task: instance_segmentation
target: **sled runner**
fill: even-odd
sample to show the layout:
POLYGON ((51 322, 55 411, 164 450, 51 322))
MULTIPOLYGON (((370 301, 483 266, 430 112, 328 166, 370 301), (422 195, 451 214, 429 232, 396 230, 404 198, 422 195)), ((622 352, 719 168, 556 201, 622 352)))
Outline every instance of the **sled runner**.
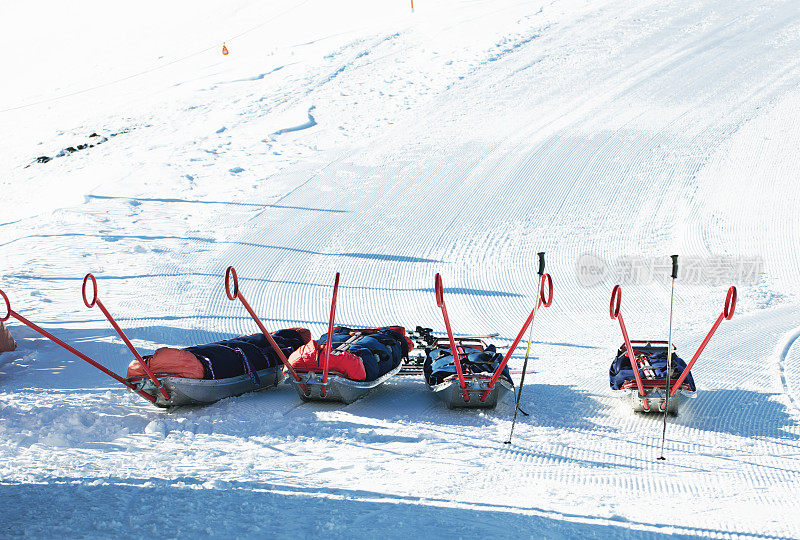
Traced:
POLYGON ((609 308, 611 318, 618 320, 624 340, 612 362, 609 372, 611 390, 619 397, 628 402, 636 412, 666 412, 677 415, 681 403, 687 398, 696 398, 696 386, 691 374, 691 369, 723 320, 730 320, 734 313, 737 296, 736 288, 732 286, 728 290, 723 311, 688 364, 675 354, 675 349, 669 342, 656 340, 640 341, 630 340, 620 309, 621 303, 621 287, 617 284, 613 289, 609 308))
POLYGON ((418 328, 417 332, 429 341, 430 346, 426 348, 426 358, 422 367, 428 387, 450 408, 493 408, 506 392, 514 390, 514 384, 507 364, 531 322, 536 309, 542 305, 549 306, 552 302, 552 280, 548 274, 542 275, 540 293, 536 306, 507 352, 505 356, 498 354, 495 345, 488 345, 481 339, 474 336, 454 337, 444 299, 441 274, 435 274, 435 291, 437 306, 441 309, 448 337, 444 338, 433 338, 429 332, 419 332, 427 330, 418 328), (545 288, 549 289, 549 300, 545 295, 545 288))
MULTIPOLYGON (((333 401, 348 404, 358 399, 399 372, 413 344, 405 335, 405 329, 399 326, 359 329, 353 329, 334 326, 340 274, 336 273, 328 327, 328 332, 316 341, 309 340, 306 344, 294 351, 284 362, 291 381, 301 398, 307 401, 333 401)), ((239 298, 259 325, 259 319, 240 295, 235 270, 230 266, 226 273, 226 290, 230 299, 239 298), (233 278, 233 292, 229 291, 230 278, 233 278)))

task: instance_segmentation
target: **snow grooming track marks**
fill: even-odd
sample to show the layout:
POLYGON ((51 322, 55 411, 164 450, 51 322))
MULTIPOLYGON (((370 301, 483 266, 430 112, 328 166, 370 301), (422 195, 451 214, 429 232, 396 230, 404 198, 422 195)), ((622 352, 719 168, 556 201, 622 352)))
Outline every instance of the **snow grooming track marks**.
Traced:
MULTIPOLYGON (((447 305, 462 333, 499 332, 498 342, 508 343, 531 308, 536 250, 546 250, 558 288, 558 304, 536 324, 532 415, 517 423, 513 448, 503 449, 514 408, 507 399, 492 413, 443 410, 419 378, 398 376, 347 408, 298 401, 289 385, 166 414, 116 389, 18 327, 20 349, 0 360, 0 473, 8 494, 33 509, 91 496, 103 497, 92 532, 117 534, 141 523, 123 521, 133 496, 166 510, 153 523, 174 526, 202 504, 213 523, 227 523, 243 537, 275 531, 243 517, 242 510, 314 514, 307 523, 279 522, 286 535, 337 529, 352 536, 399 535, 409 529, 464 523, 458 534, 565 537, 658 537, 669 534, 712 537, 799 537, 800 523, 792 507, 800 488, 796 396, 792 398, 796 346, 788 343, 798 324, 796 198, 800 16, 794 3, 733 4, 719 0, 621 3, 557 0, 535 5, 513 1, 416 3, 416 14, 370 17, 311 0, 289 18, 305 23, 286 38, 286 21, 247 35, 257 54, 239 44, 198 71, 182 64, 139 97, 144 81, 119 93, 126 125, 150 125, 86 155, 4 175, 4 200, 23 220, 0 226, 3 284, 17 308, 119 372, 130 359, 124 344, 79 303, 79 279, 88 269, 115 284, 107 299, 137 348, 205 343, 255 330, 245 312, 226 299, 219 279, 228 263, 240 270, 248 299, 269 328, 302 325, 323 333, 334 271, 347 276, 348 299, 336 313, 343 325, 370 326, 394 322, 443 330, 430 283, 436 271, 448 276, 447 305), (575 260, 587 252, 611 264, 624 254, 658 257, 675 252, 701 256, 756 254, 765 260, 761 282, 741 285, 739 314, 711 344, 696 368, 701 394, 670 421, 667 464, 657 464, 661 423, 615 406, 607 389, 607 362, 619 344, 617 330, 607 318, 609 281, 589 288, 574 276, 575 260), (680 501, 680 511, 652 517, 630 503, 644 494, 651 500, 680 501), (270 138, 270 133, 303 123, 312 104, 316 125, 270 138), (181 82, 153 103, 152 93, 181 82)), ((693 351, 716 312, 720 290, 687 285, 675 298, 677 352, 693 351)), ((668 280, 625 285, 627 321, 644 335, 667 335, 668 280)), ((0 506, 0 522, 38 537, 79 530, 84 516, 12 515, 0 506)), ((32 156, 35 142, 54 149, 65 111, 55 102, 49 115, 16 119, 39 138, 28 145, 9 140, 10 156, 32 156)), ((75 133, 120 125, 75 97, 75 133)), ((188 519, 182 531, 208 536, 207 523, 188 519)))
POLYGON ((783 390, 791 404, 800 412, 800 340, 800 328, 796 328, 784 337, 776 349, 775 355, 778 360, 778 366, 780 378, 783 390))

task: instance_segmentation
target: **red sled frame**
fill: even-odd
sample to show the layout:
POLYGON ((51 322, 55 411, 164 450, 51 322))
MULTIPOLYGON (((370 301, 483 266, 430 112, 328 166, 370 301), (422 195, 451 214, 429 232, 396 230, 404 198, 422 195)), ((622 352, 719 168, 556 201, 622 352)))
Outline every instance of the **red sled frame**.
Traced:
POLYGON ((620 285, 615 285, 612 292, 609 308, 610 318, 618 320, 623 336, 625 348, 634 373, 635 385, 630 382, 625 383, 621 389, 637 392, 637 403, 634 404, 634 408, 647 412, 651 412, 650 399, 660 399, 659 411, 663 412, 670 404, 670 400, 674 398, 679 390, 685 390, 684 381, 723 320, 731 320, 734 314, 737 298, 737 290, 734 285, 728 289, 723 310, 682 373, 669 389, 667 389, 667 381, 663 379, 644 380, 639 370, 639 365, 633 348, 633 344, 655 343, 664 344, 666 349, 669 345, 666 341, 631 341, 628 334, 620 309, 622 292, 620 285))
MULTIPOLYGON (((508 382, 500 378, 502 373, 535 316, 536 311, 542 306, 549 307, 553 300, 553 281, 549 273, 541 275, 539 291, 537 302, 498 367, 490 376, 486 374, 464 374, 461 359, 466 356, 465 348, 485 349, 485 343, 470 336, 454 338, 444 297, 443 279, 438 272, 435 277, 435 291, 437 306, 441 309, 447 333, 447 338, 456 369, 456 375, 449 377, 433 390, 442 394, 449 407, 476 407, 491 408, 495 406, 498 400, 498 388, 509 390, 514 389, 508 382), (458 381, 458 388, 453 387, 454 381, 458 381)), ((443 344, 444 340, 440 338, 435 345, 443 344)))

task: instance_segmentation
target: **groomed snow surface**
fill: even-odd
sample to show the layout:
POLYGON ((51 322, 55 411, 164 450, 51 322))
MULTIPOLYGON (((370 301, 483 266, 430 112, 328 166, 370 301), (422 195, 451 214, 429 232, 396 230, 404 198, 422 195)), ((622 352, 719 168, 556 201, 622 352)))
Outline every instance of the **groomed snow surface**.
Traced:
MULTIPOLYGON (((499 333, 494 343, 507 347, 536 299, 536 252, 546 250, 556 301, 535 318, 532 374, 528 374, 513 445, 504 445, 514 408, 510 398, 491 411, 446 410, 417 376, 398 376, 353 405, 303 404, 288 384, 197 408, 159 410, 12 319, 18 351, 0 355, 0 536, 65 537, 409 537, 655 537, 663 535, 744 538, 800 537, 800 340, 800 189, 800 5, 795 1, 661 0, 620 1, 416 0, 413 14, 408 1, 234 0, 223 2, 36 2, 0 5, 4 81, 0 88, 0 287, 9 295, 13 309, 122 374, 132 356, 100 313, 83 307, 79 286, 86 271, 97 275, 100 297, 143 353, 162 345, 188 346, 257 331, 242 307, 223 296, 223 269, 236 265, 244 294, 271 329, 301 325, 323 334, 335 271, 342 272, 337 321, 349 325, 422 325, 445 331, 433 294, 434 273, 441 272, 456 333, 499 333), (674 337, 679 355, 688 360, 720 312, 728 285, 738 285, 739 301, 733 321, 724 321, 694 370, 699 392, 667 426, 666 461, 660 461, 661 418, 634 413, 609 393, 607 369, 622 337, 607 311, 612 284, 623 282, 622 312, 633 338, 667 338, 670 284, 668 267, 640 275, 642 260, 667 265, 673 252, 687 261, 676 284, 674 337), (616 267, 637 269, 619 278, 616 267)), ((525 347, 511 361, 518 373, 525 347)))

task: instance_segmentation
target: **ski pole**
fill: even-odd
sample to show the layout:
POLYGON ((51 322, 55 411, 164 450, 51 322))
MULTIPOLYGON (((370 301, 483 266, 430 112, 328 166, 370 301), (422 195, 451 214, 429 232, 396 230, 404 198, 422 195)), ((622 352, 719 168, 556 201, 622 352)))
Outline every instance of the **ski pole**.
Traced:
MULTIPOLYGON (((531 348, 533 323, 537 309, 541 304, 548 308, 552 303, 552 297, 553 291, 552 280, 549 274, 544 274, 545 263, 544 252, 538 253, 539 259, 539 267, 538 274, 540 277, 540 282, 539 299, 535 304, 530 317, 530 321, 528 329, 528 339, 525 357, 520 382, 519 389, 516 396, 515 404, 515 408, 508 440, 504 444, 511 444, 514 429, 517 415, 520 410, 521 397, 531 348), (549 299, 546 299, 544 295, 545 281, 549 282, 549 299)), ((505 363, 510 357, 513 350, 510 349, 504 360, 505 363)), ((518 336, 517 342, 524 331, 524 327, 518 336)))
POLYGON ((691 369, 709 342, 711 338, 721 323, 723 319, 730 320, 733 316, 735 309, 737 298, 737 290, 735 286, 731 286, 727 293, 724 308, 722 312, 717 319, 709 332, 692 358, 683 371, 678 379, 674 384, 669 394, 670 397, 674 396, 689 373, 691 369))
POLYGON ((623 336, 626 349, 634 374, 640 399, 642 399, 644 411, 649 411, 650 409, 639 371, 639 370, 623 318, 620 311, 621 303, 621 289, 620 285, 615 285, 613 289, 610 304, 610 315, 611 319, 617 319, 619 323, 623 336))
POLYGON ((338 291, 340 276, 340 272, 336 272, 329 318, 329 320, 326 344, 324 354, 324 359, 322 379, 322 383, 320 391, 320 397, 326 397, 329 368, 330 352, 332 344, 332 337, 338 291))
POLYGON ((55 343, 93 366, 151 402, 156 402, 155 397, 141 390, 137 389, 135 385, 127 381, 118 375, 48 332, 11 309, 10 302, 4 291, 0 290, 0 295, 5 303, 7 312, 5 316, 0 318, 0 322, 4 322, 8 320, 12 317, 55 343))
POLYGON ((162 383, 155 375, 111 315, 102 302, 98 299, 98 288, 95 277, 89 272, 84 278, 82 286, 82 295, 84 304, 90 309, 97 305, 107 319, 127 346, 156 388, 167 401, 171 398, 162 383), (93 292, 91 302, 87 296, 87 285, 91 280, 93 292))
POLYGON ((437 305, 442 311, 443 316, 455 365, 460 386, 463 396, 465 402, 469 402, 469 395, 466 389, 466 384, 460 360, 459 354, 451 328, 443 294, 443 283, 441 275, 438 272, 435 276, 435 293, 437 305))
POLYGON ((238 280, 238 276, 233 266, 229 266, 226 270, 225 277, 225 288, 226 296, 232 301, 239 300, 251 316, 278 356, 281 361, 293 378, 299 385, 306 395, 309 395, 308 388, 303 384, 281 349, 274 340, 262 322, 242 294, 239 288, 238 280), (233 288, 231 291, 231 280, 233 283, 233 288))
POLYGON ((672 255, 672 271, 671 275, 672 281, 671 289, 670 312, 669 322, 668 345, 667 370, 665 390, 665 395, 663 403, 663 421, 662 432, 661 455, 658 459, 665 460, 664 454, 665 438, 669 400, 669 392, 671 379, 672 361, 672 343, 671 338, 673 317, 674 297, 674 287, 678 272, 678 255, 672 255))
MULTIPOLYGON (((541 306, 548 307, 552 304, 553 296, 553 284, 550 274, 540 274, 540 285, 538 298, 531 312, 514 340, 508 350, 503 360, 495 371, 489 383, 487 389, 481 397, 481 401, 485 401, 491 391, 524 335, 525 330, 531 326, 536 312, 541 306), (545 295, 545 284, 547 284, 548 293, 545 295)), ((539 253, 540 261, 540 272, 543 272, 544 266, 544 252, 539 253)))

